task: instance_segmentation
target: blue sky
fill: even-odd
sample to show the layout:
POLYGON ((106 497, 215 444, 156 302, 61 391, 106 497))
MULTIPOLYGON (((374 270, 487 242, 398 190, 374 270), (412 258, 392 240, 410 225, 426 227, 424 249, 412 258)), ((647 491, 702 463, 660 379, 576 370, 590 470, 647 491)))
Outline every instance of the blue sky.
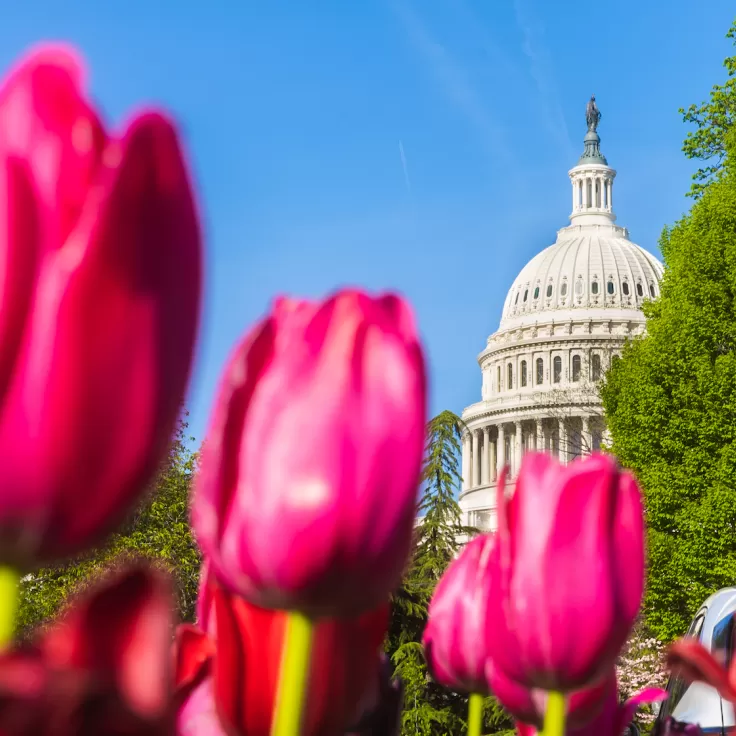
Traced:
POLYGON ((476 356, 497 325, 507 289, 526 261, 554 239, 556 230, 567 224, 571 197, 566 173, 582 152, 585 102, 595 92, 602 114, 602 150, 618 171, 614 201, 619 223, 629 227, 632 239, 656 254, 659 232, 689 207, 685 194, 694 166, 679 151, 686 131, 677 108, 705 99, 711 86, 725 77, 721 62, 732 50, 724 36, 734 16, 732 2, 712 0, 698 13, 684 0, 665 3, 517 0, 407 0, 227 2, 215 0, 30 1, 4 7, 0 27, 0 65, 4 68, 30 44, 44 38, 72 41, 84 52, 91 69, 93 93, 111 123, 120 124, 129 110, 155 100, 174 113, 181 123, 203 205, 208 254, 204 327, 190 400, 192 432, 202 439, 220 368, 236 338, 265 311, 276 293, 319 296, 345 284, 402 291, 414 303, 427 348, 431 373, 431 411, 449 408, 457 412, 481 397, 476 356))

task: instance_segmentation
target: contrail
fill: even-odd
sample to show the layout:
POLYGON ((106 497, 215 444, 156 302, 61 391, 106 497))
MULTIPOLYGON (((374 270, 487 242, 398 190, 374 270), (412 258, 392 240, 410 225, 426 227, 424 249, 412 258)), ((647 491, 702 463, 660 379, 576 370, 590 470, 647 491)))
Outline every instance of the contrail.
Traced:
POLYGON ((405 153, 402 141, 399 139, 399 150, 407 191, 410 196, 412 195, 411 184, 408 169, 405 153))

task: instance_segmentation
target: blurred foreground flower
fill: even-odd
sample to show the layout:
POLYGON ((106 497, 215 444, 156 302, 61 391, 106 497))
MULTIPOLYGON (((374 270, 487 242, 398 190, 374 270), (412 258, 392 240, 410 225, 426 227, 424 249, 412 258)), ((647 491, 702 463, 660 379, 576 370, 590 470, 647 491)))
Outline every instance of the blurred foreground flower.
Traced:
MULTIPOLYGON (((518 721, 532 726, 541 732, 548 705, 548 694, 544 690, 528 689, 509 679, 499 670, 493 666, 493 662, 488 660, 487 675, 490 691, 507 711, 518 721)), ((611 676, 598 684, 572 693, 566 701, 565 722, 568 730, 581 728, 595 719, 602 711, 612 689, 616 688, 615 676, 611 676)))
POLYGON ((489 535, 481 535, 469 542, 447 569, 438 583, 429 606, 428 621, 423 636, 423 644, 429 670, 435 681, 453 690, 470 694, 488 695, 489 689, 486 673, 486 665, 488 658, 485 623, 490 584, 489 564, 494 546, 494 538, 489 535))
POLYGON ((357 291, 343 291, 321 303, 278 299, 270 315, 239 344, 223 376, 204 450, 193 505, 193 526, 214 573, 229 588, 262 607, 301 611, 310 617, 350 615, 377 607, 399 583, 411 545, 425 433, 425 368, 412 315, 406 303, 396 296, 373 298, 357 291))
MULTIPOLYGON (((179 626, 176 650, 179 711, 177 732, 182 736, 212 733, 219 727, 226 733, 247 736, 268 736, 271 731, 287 617, 287 613, 258 608, 211 580, 203 588, 202 595, 207 601, 206 631, 190 626, 179 626)), ((396 690, 386 683, 381 648, 388 623, 388 605, 353 619, 322 619, 316 624, 310 672, 308 697, 302 731, 303 736, 341 735, 356 723, 356 732, 370 734, 373 720, 390 720, 397 707, 396 690)))
POLYGON ((60 621, 45 631, 32 647, 8 651, 0 655, 0 733, 10 736, 97 736, 102 733, 120 736, 164 736, 170 732, 172 722, 169 667, 172 618, 172 600, 168 581, 158 573, 145 567, 134 567, 119 573, 100 583, 80 598, 60 621))
POLYGON ((120 137, 109 137, 86 95, 82 65, 72 50, 45 46, 24 59, 7 77, 0 91, 0 198, 3 204, 0 239, 3 281, 0 317, 0 439, 4 451, 3 484, 0 496, 0 561, 23 568, 78 552, 110 531, 142 493, 166 451, 188 382, 199 313, 201 272, 200 234, 189 180, 173 123, 155 111, 134 117, 120 137))
POLYGON ((506 498, 503 478, 499 484, 497 547, 495 551, 488 610, 486 639, 492 661, 505 676, 527 687, 564 694, 597 683, 613 670, 619 653, 637 616, 643 590, 644 572, 644 528, 640 493, 632 475, 620 472, 613 458, 601 454, 563 466, 548 455, 532 453, 525 455, 511 500, 506 498))
MULTIPOLYGON (((567 736, 621 736, 632 721, 638 708, 642 705, 661 701, 667 698, 667 692, 657 688, 650 688, 635 695, 622 704, 619 702, 617 684, 614 676, 606 680, 606 691, 599 714, 584 725, 577 727, 572 722, 570 728, 566 730, 567 736)), ((538 732, 535 727, 524 723, 517 723, 517 730, 518 736, 534 736, 538 732)))
POLYGON ((671 644, 666 654, 666 663, 673 676, 679 676, 689 682, 702 682, 716 689, 722 698, 728 701, 736 706, 736 658, 733 659, 728 669, 707 649, 695 639, 686 637, 671 644))

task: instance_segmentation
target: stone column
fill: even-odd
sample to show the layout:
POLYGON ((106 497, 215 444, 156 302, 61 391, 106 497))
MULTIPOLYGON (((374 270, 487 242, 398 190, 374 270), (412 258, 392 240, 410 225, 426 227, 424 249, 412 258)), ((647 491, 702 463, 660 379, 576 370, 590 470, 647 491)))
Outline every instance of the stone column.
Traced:
POLYGON ((481 480, 482 485, 488 485, 490 481, 490 426, 485 426, 483 429, 484 438, 483 445, 483 450, 481 480))
POLYGON ((564 419, 558 419, 558 455, 560 462, 565 463, 567 460, 568 450, 565 424, 564 419))
POLYGON ((608 180, 608 210, 612 212, 612 180, 608 180))
POLYGON ((471 441, 469 433, 464 433, 463 438, 462 467, 462 489, 467 491, 470 487, 471 479, 470 477, 471 457, 471 441))
POLYGON ((582 455, 591 454, 592 450, 592 433, 590 425, 590 418, 587 416, 583 416, 582 419, 582 455))
POLYGON ((544 451, 544 442, 543 427, 543 423, 541 419, 536 419, 536 450, 540 452, 544 451))
POLYGON ((515 444, 514 453, 514 463, 515 467, 514 471, 514 475, 518 474, 521 464, 523 450, 522 437, 523 439, 522 425, 520 420, 515 423, 515 437, 514 446, 515 444))
POLYGON ((503 424, 499 424, 498 427, 497 450, 497 474, 500 473, 507 461, 505 454, 505 430, 503 424))
POLYGON ((472 430, 472 450, 471 487, 477 487, 479 484, 479 460, 480 452, 479 450, 480 430, 472 430))
POLYGON ((491 482, 495 482, 497 479, 498 470, 497 465, 497 446, 496 442, 492 441, 489 444, 489 476, 491 482))

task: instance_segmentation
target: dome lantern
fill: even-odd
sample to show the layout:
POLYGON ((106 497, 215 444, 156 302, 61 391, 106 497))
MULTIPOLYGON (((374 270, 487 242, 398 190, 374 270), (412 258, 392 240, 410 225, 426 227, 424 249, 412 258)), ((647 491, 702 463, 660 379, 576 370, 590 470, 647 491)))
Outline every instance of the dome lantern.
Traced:
POLYGON ((571 222, 577 225, 590 224, 611 224, 616 218, 612 208, 612 189, 616 171, 608 166, 607 160, 600 151, 600 138, 597 132, 597 127, 602 117, 593 95, 587 104, 586 111, 587 132, 584 139, 584 151, 576 166, 568 172, 572 185, 572 212, 570 216, 571 222))

